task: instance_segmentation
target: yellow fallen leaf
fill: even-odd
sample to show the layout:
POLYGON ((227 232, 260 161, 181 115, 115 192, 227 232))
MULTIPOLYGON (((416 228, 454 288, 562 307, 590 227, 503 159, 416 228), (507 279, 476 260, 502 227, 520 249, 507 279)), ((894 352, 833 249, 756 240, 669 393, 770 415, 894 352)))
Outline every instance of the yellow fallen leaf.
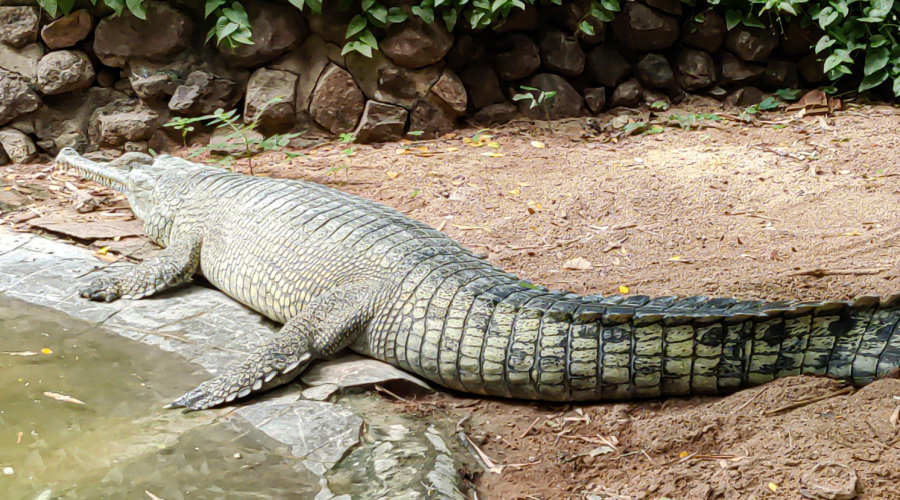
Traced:
POLYGON ((76 398, 63 394, 53 392, 49 391, 44 391, 43 395, 57 401, 75 404, 85 404, 84 402, 76 398))
POLYGON ((488 147, 495 148, 495 149, 500 148, 500 144, 498 142, 492 141, 493 142, 488 142, 487 145, 488 147))
POLYGON ((508 193, 511 195, 518 195, 520 194, 520 190, 518 189, 519 188, 508 191, 508 193))
POLYGON ((466 137, 465 136, 462 140, 463 143, 465 144, 469 144, 473 142, 470 138, 466 137))
POLYGON ((395 150, 395 154, 400 155, 408 154, 407 153, 408 150, 403 148, 398 148, 396 149, 395 150))
POLYGON ((517 185, 520 187, 530 187, 531 185, 529 183, 525 182, 517 182, 517 185))
POLYGON ((678 454, 680 459, 683 459, 689 456, 690 455, 687 451, 683 451, 678 454))
POLYGON ((767 486, 769 487, 767 488, 773 492, 777 492, 779 486, 773 482, 769 482, 767 486))
POLYGON ((7 186, 2 189, 5 191, 11 191, 13 189, 12 186, 7 186))
POLYGON ((491 152, 489 153, 482 153, 483 157, 484 156, 495 158, 502 157, 506 155, 502 153, 491 152))
POLYGON ((628 287, 624 285, 621 285, 618 287, 618 291, 622 294, 626 294, 629 292, 629 288, 628 287))
POLYGON ((392 171, 387 171, 386 174, 386 176, 392 179, 396 179, 400 174, 398 172, 392 171))
POLYGON ((863 236, 861 235, 863 234, 858 231, 851 231, 853 232, 844 233, 840 236, 863 236))
POLYGON ((459 148, 455 147, 449 147, 445 150, 448 152, 453 152, 458 151, 459 148))
POLYGON ((539 141, 531 141, 531 146, 535 148, 541 149, 545 148, 545 144, 539 141))
POLYGON ((426 146, 419 146, 417 149, 421 152, 423 152, 424 153, 429 152, 429 148, 426 146))
POLYGON ((109 246, 105 246, 96 251, 96 253, 102 255, 106 255, 110 248, 109 246))
POLYGON ((570 270, 589 270, 593 269, 592 264, 586 259, 582 257, 577 257, 566 261, 562 264, 563 269, 570 270))
POLYGON ((668 260, 675 261, 681 260, 681 257, 678 255, 677 255, 670 257, 670 259, 668 260))
POLYGON ((47 348, 43 348, 39 351, 43 354, 46 355, 52 354, 53 352, 51 349, 47 348))

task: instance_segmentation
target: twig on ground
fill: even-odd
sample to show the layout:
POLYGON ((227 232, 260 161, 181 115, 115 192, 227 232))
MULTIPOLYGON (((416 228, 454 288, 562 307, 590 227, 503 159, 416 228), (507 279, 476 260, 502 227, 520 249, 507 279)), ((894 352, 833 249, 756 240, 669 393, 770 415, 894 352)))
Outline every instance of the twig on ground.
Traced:
POLYGON ((380 386, 376 384, 374 387, 376 391, 390 396, 398 400, 408 403, 412 402, 411 401, 396 394, 391 391, 380 386))
POLYGON ((525 438, 534 428, 539 421, 541 417, 536 417, 529 427, 519 436, 520 439, 525 438))
POLYGON ((845 388, 823 395, 800 400, 794 403, 770 410, 763 413, 766 416, 770 416, 781 412, 798 408, 820 401, 834 397, 850 393, 856 390, 852 387, 845 387, 845 388))
POLYGON ((887 270, 886 268, 868 268, 846 269, 811 268, 813 269, 808 269, 782 273, 783 276, 811 276, 820 278, 825 276, 834 275, 871 275, 878 274, 887 270))

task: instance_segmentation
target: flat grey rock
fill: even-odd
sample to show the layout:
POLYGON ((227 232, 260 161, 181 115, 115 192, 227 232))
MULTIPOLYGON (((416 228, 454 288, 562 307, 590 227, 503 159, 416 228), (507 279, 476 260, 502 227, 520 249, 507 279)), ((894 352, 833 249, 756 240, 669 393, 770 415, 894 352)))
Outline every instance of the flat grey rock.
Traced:
POLYGON ((422 380, 395 367, 386 363, 351 353, 346 353, 332 360, 324 361, 316 364, 300 376, 301 380, 308 385, 315 386, 326 384, 334 384, 342 388, 356 387, 380 384, 390 381, 403 381, 429 391, 433 389, 422 380))

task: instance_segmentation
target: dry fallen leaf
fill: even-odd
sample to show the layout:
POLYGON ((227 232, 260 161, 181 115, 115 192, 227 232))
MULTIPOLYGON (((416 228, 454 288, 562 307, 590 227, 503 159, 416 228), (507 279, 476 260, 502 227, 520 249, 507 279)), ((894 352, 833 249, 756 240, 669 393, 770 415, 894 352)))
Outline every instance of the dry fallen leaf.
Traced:
POLYGON ((84 405, 84 402, 76 398, 66 395, 49 391, 44 391, 43 395, 57 401, 76 404, 84 405))
POLYGON ((629 292, 629 288, 628 287, 624 285, 621 285, 618 287, 618 291, 622 294, 626 294, 629 292))
POLYGON ((891 425, 896 426, 900 423, 900 406, 896 407, 898 408, 895 408, 891 415, 889 419, 891 425))
POLYGON ((498 142, 492 141, 493 142, 488 142, 487 145, 488 147, 495 148, 495 149, 500 148, 500 144, 498 142))
POLYGON ((572 270, 589 270, 593 269, 592 264, 586 259, 582 257, 577 257, 566 261, 562 264, 563 269, 572 270))
POLYGON ((531 141, 531 146, 535 148, 541 149, 545 148, 545 144, 539 141, 531 141))
POLYGON ((387 177, 391 179, 395 179, 400 175, 399 172, 391 171, 387 171, 386 174, 387 177))
POLYGON ((483 156, 491 157, 493 158, 497 158, 505 156, 505 154, 501 153, 491 152, 487 152, 489 153, 482 153, 483 156))
POLYGON ((13 356, 27 357, 34 356, 38 355, 38 353, 34 351, 28 351, 10 352, 4 351, 2 354, 13 356))
POLYGON ((520 190, 518 189, 514 189, 509 191, 508 190, 508 194, 516 196, 520 194, 520 190))
POLYGON ((773 482, 769 482, 767 486, 769 487, 767 488, 773 492, 777 492, 778 488, 779 488, 778 485, 773 482))

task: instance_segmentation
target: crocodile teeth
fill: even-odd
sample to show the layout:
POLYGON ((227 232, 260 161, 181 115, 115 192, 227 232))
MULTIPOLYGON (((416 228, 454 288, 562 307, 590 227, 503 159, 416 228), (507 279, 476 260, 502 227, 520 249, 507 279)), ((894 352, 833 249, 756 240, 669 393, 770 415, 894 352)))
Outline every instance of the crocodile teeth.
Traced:
POLYGON ((281 373, 286 374, 294 370, 300 365, 301 361, 297 361, 293 362, 286 366, 284 370, 281 373))
POLYGON ((229 402, 229 403, 235 400, 237 396, 237 393, 233 393, 235 392, 231 393, 225 398, 225 402, 229 402))
POLYGON ((256 391, 261 389, 263 382, 263 380, 261 379, 257 379, 252 386, 252 390, 256 391))
POLYGON ((251 393, 251 388, 248 387, 243 389, 237 393, 237 397, 242 398, 246 397, 247 396, 251 393))
POLYGON ((267 383, 273 379, 276 375, 276 372, 274 371, 270 371, 272 372, 268 372, 264 377, 263 382, 267 383))

